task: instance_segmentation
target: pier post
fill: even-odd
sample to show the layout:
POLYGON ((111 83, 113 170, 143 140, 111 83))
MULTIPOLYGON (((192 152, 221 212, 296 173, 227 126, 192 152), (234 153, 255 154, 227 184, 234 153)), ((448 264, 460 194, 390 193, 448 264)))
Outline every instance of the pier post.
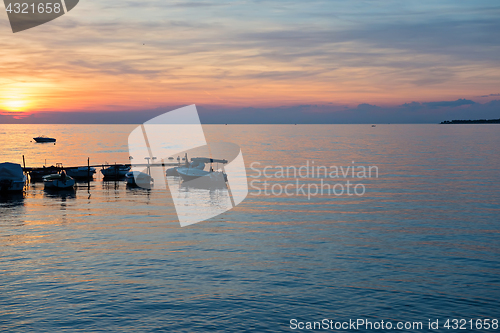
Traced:
POLYGON ((90 159, 88 156, 88 160, 87 167, 88 165, 87 171, 88 171, 87 175, 88 187, 89 195, 90 193, 90 159))
MULTIPOLYGON (((25 156, 23 155, 22 154, 23 160, 23 169, 24 167, 23 171, 27 176, 28 174, 28 172, 26 170, 25 160, 25 156)), ((31 179, 31 175, 30 173, 30 177, 31 179)))

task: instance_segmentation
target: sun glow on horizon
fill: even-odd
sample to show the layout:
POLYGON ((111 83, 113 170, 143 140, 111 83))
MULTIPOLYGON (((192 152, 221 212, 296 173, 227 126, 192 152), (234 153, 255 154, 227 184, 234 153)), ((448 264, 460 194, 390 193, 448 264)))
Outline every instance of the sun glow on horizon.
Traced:
POLYGON ((4 92, 0 97, 0 109, 6 112, 10 112, 21 113, 26 111, 31 103, 31 101, 27 93, 26 93, 25 89, 12 88, 4 92))
POLYGON ((3 108, 7 111, 19 112, 20 111, 25 111, 26 108, 28 103, 27 101, 23 100, 13 99, 15 100, 11 100, 5 101, 3 103, 3 108))
MULTIPOLYGON (((126 12, 112 24, 122 25, 122 29, 101 29, 109 25, 108 7, 102 2, 95 2, 95 17, 74 13, 71 28, 52 23, 15 39, 10 31, 0 31, 3 56, 0 80, 0 114, 26 116, 44 112, 67 112, 142 111, 196 104, 212 110, 274 109, 277 114, 288 107, 296 110, 315 109, 321 113, 360 107, 404 107, 414 110, 412 102, 423 103, 469 99, 483 103, 499 99, 498 83, 500 78, 497 45, 490 41, 495 39, 496 13, 487 6, 457 3, 446 8, 432 2, 417 6, 406 2, 399 6, 366 3, 362 8, 348 3, 340 9, 329 1, 298 2, 282 8, 277 17, 272 2, 245 2, 240 6, 230 5, 230 1, 222 1, 225 5, 209 7, 168 5, 127 7, 114 0, 109 1, 126 12), (471 7, 481 25, 468 18, 471 7), (426 9, 430 17, 423 18, 419 6, 426 9), (417 36, 409 41, 408 35, 417 36)), ((286 119, 287 112, 277 116, 286 119)))

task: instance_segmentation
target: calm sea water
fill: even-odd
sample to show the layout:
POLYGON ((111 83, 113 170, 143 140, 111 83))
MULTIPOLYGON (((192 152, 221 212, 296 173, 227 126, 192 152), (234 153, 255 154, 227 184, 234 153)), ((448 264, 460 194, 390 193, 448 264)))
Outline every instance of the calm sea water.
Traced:
MULTIPOLYGON (((122 332, 291 331, 290 320, 306 321, 364 319, 372 321, 421 321, 426 332, 428 320, 440 320, 440 332, 446 318, 471 319, 500 318, 500 130, 495 125, 350 125, 213 125, 204 127, 208 141, 232 141, 241 146, 250 180, 255 182, 246 200, 234 209, 202 223, 181 228, 167 190, 130 189, 122 182, 103 182, 99 177, 88 186, 82 182, 74 193, 46 193, 40 183, 31 184, 23 197, 2 198, 0 203, 0 330, 7 332, 112 331, 122 332), (266 166, 272 175, 281 166, 305 166, 308 162, 320 166, 378 166, 379 178, 352 180, 366 185, 364 196, 332 195, 259 195, 255 185, 267 179, 257 176, 266 166)), ((105 163, 128 163, 127 136, 135 126, 110 125, 1 125, 0 130, 0 160, 21 163, 24 154, 27 166, 61 163, 67 166, 105 163), (58 138, 57 144, 36 144, 29 141, 40 133, 58 138)), ((225 190, 206 191, 207 201, 199 209, 217 203, 225 190)), ((277 189, 295 182, 293 178, 278 178, 274 176, 267 181, 277 189)), ((317 184, 322 180, 311 178, 298 180, 305 184, 317 184)), ((345 183, 345 179, 328 179, 334 183, 345 183)))

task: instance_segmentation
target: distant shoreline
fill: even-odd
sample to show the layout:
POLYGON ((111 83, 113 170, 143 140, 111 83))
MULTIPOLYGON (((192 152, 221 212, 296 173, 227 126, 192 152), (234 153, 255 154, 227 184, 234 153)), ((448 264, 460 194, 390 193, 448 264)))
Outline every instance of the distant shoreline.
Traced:
POLYGON ((500 124, 500 119, 480 119, 478 120, 458 120, 444 121, 439 124, 500 124))

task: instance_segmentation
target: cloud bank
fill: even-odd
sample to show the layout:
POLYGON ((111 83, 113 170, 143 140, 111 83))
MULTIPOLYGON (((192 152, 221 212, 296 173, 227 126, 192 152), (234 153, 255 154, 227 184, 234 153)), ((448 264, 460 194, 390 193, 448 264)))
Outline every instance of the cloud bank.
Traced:
MULTIPOLYGON (((462 119, 495 119, 500 118, 500 99, 481 104, 470 100, 459 99, 455 101, 447 101, 423 103, 415 102, 407 103, 393 107, 383 107, 364 103, 352 108, 339 105, 304 105, 264 108, 251 107, 241 108, 220 108, 212 106, 198 106, 201 121, 205 124, 286 124, 325 124, 402 123, 438 123, 445 120, 462 119)), ((13 124, 25 124, 29 123, 42 124, 140 124, 154 117, 182 106, 181 105, 145 110, 133 111, 71 112, 41 112, 22 117, 18 114, 0 114, 0 123, 13 124)))
POLYGON ((353 106, 364 102, 373 105, 401 105, 408 101, 454 101, 460 98, 470 100, 481 95, 481 104, 495 99, 497 91, 490 91, 500 83, 500 4, 498 0, 468 1, 445 0, 435 1, 401 1, 271 0, 167 1, 155 0, 133 1, 108 0, 104 1, 82 1, 68 15, 35 29, 13 35, 5 17, 0 22, 0 109, 23 104, 26 111, 104 111, 153 109, 166 105, 180 105, 193 104, 236 109, 248 107, 271 110, 277 105, 321 105, 320 110, 332 103, 353 106))

